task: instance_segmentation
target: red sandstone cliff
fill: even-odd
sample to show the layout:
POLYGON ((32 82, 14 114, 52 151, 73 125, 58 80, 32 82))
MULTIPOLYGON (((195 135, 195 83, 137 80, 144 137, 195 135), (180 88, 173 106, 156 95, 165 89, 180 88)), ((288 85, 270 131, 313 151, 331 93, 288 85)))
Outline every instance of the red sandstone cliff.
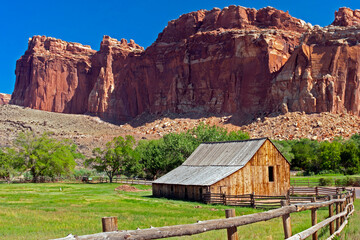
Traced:
POLYGON ((25 54, 18 60, 16 70, 16 84, 11 103, 49 111, 73 113, 91 113, 113 121, 126 121, 144 112, 158 113, 166 111, 181 112, 200 112, 254 114, 263 114, 275 111, 338 112, 348 111, 359 115, 359 79, 357 11, 342 8, 337 12, 333 26, 326 28, 315 28, 301 20, 292 17, 287 13, 269 7, 258 10, 234 6, 230 6, 221 10, 216 8, 210 11, 203 10, 182 15, 179 19, 171 21, 151 46, 144 50, 133 42, 119 41, 106 36, 101 43, 100 51, 96 52, 85 46, 45 37, 33 37, 29 42, 29 47, 25 54))
POLYGON ((71 43, 48 37, 35 36, 29 39, 28 49, 22 57, 17 61, 15 74, 16 78, 15 89, 12 95, 11 103, 37 109, 49 111, 69 113, 83 113, 87 111, 88 96, 93 87, 94 83, 89 78, 89 73, 91 70, 91 56, 96 52, 89 47, 76 43, 71 43))
POLYGON ((340 113, 347 112, 356 115, 360 115, 360 54, 360 46, 358 43, 360 40, 360 25, 346 28, 331 26, 323 28, 316 27, 313 31, 304 34, 302 44, 297 48, 278 74, 273 81, 270 96, 272 99, 273 106, 278 106, 276 110, 289 111, 320 112, 327 112, 340 113))

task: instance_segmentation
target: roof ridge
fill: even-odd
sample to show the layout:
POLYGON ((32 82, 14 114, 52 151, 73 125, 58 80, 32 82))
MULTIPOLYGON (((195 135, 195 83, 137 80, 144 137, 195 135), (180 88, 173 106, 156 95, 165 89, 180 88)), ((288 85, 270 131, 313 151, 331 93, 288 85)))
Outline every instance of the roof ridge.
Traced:
POLYGON ((237 140, 227 141, 211 142, 204 142, 200 144, 209 144, 224 143, 240 142, 254 141, 258 141, 266 139, 270 139, 268 137, 264 137, 262 138, 257 138, 242 140, 237 140))

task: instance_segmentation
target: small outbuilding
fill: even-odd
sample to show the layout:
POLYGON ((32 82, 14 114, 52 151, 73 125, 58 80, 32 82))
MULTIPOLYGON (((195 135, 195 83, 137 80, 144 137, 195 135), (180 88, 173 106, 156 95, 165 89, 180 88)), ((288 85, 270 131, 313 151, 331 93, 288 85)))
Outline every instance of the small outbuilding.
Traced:
POLYGON ((239 141, 202 143, 182 165, 153 182, 152 186, 153 196, 190 200, 203 201, 203 193, 218 193, 228 195, 238 195, 251 194, 272 196, 285 195, 290 187, 290 164, 275 146, 268 138, 262 138, 239 141))

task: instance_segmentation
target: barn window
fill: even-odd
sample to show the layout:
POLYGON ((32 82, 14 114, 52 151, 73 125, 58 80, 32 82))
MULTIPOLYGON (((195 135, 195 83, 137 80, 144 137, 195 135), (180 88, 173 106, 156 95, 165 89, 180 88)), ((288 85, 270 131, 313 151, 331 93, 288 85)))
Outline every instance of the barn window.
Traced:
POLYGON ((171 186, 171 193, 173 193, 174 189, 172 185, 171 186))
POLYGON ((269 176, 269 182, 274 182, 274 170, 273 166, 269 166, 268 168, 269 176))
POLYGON ((188 197, 188 194, 186 186, 185 188, 185 199, 189 198, 188 197))

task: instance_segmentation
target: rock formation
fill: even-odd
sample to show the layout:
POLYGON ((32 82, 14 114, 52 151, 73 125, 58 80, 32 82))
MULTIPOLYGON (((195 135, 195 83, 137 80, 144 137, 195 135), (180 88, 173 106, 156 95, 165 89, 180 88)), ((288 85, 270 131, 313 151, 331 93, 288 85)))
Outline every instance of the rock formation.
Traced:
POLYGON ((87 111, 88 96, 93 87, 94 83, 89 78, 91 67, 91 58, 96 52, 89 47, 76 43, 71 43, 49 37, 41 36, 35 36, 29 39, 28 49, 22 57, 17 61, 15 74, 16 78, 15 89, 12 95, 11 103, 37 109, 49 111, 69 113, 83 113, 87 111))
POLYGON ((359 116, 360 100, 358 43, 359 39, 358 11, 342 8, 336 13, 333 25, 325 28, 311 25, 292 17, 288 13, 269 7, 258 10, 235 6, 230 6, 221 10, 217 8, 209 11, 202 10, 182 15, 179 19, 171 21, 152 45, 145 50, 132 41, 121 40, 120 42, 105 35, 98 52, 77 43, 70 43, 50 38, 36 36, 29 40, 29 48, 17 62, 16 73, 16 84, 11 103, 43 110, 70 113, 90 113, 111 121, 121 122, 127 121, 144 112, 159 113, 168 111, 180 113, 185 112, 229 113, 244 116, 264 115, 273 111, 338 112, 350 112, 359 116))
POLYGON ((278 105, 277 110, 294 111, 302 111, 310 113, 317 112, 330 112, 339 113, 348 112, 356 115, 360 115, 360 69, 359 65, 360 61, 360 43, 360 25, 350 27, 343 27, 331 26, 323 28, 315 27, 313 31, 304 33, 301 45, 294 51, 292 55, 274 79, 271 89, 270 97, 274 106, 278 105))
POLYGON ((10 94, 6 94, 0 93, 0 105, 3 105, 8 104, 11 98, 11 95, 10 94))

